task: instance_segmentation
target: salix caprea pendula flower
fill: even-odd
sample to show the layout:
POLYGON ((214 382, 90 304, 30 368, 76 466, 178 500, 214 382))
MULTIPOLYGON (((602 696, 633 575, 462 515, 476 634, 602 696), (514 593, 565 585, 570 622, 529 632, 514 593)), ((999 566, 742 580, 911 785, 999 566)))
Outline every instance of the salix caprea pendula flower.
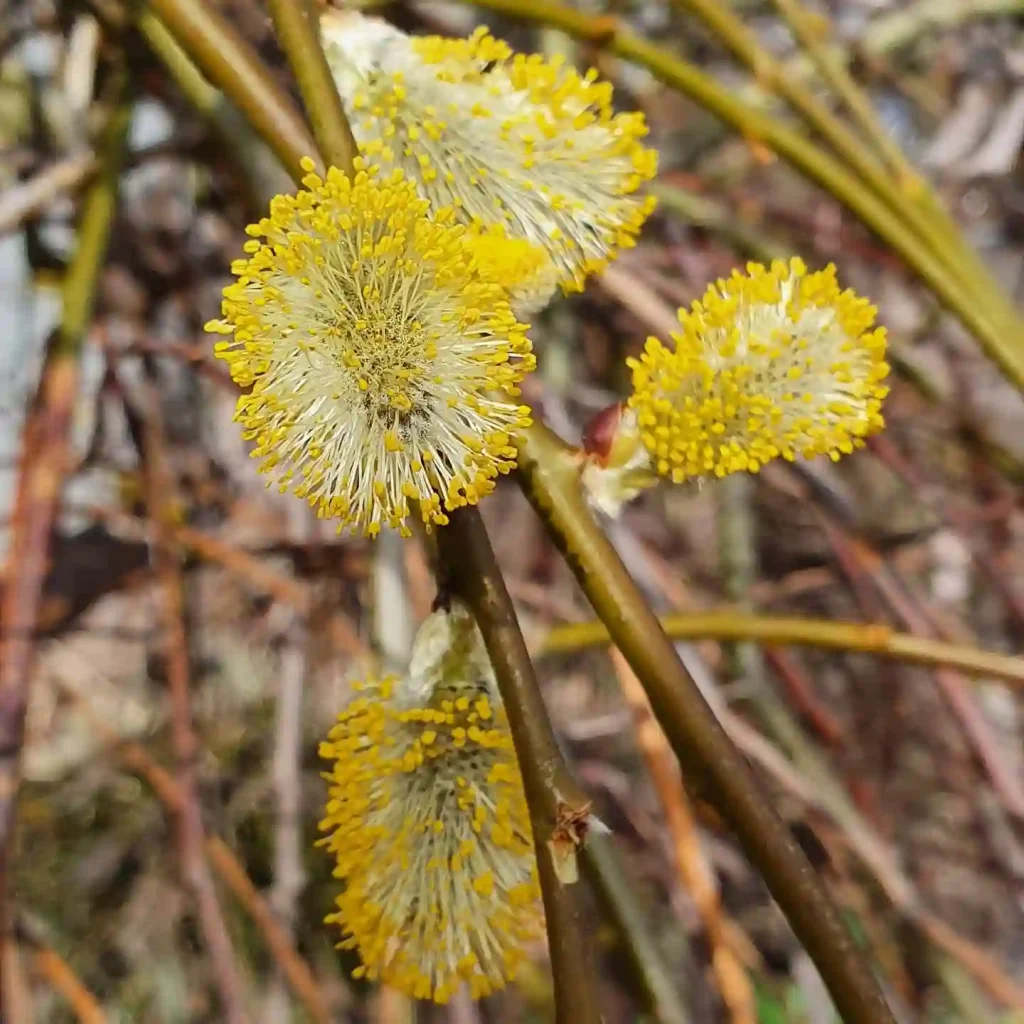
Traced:
POLYGON ((529 409, 514 401, 521 378, 536 365, 524 324, 517 322, 509 304, 509 290, 535 272, 546 259, 542 251, 492 232, 485 260, 450 208, 431 208, 399 169, 383 177, 369 176, 361 158, 353 179, 332 167, 325 180, 309 172, 298 194, 275 197, 268 216, 248 229, 247 256, 231 266, 238 280, 225 289, 221 317, 206 328, 232 338, 216 343, 217 355, 226 360, 234 380, 249 391, 238 399, 237 413, 264 471, 274 472, 279 486, 307 499, 319 513, 372 537, 386 524, 408 534, 407 520, 414 502, 427 526, 447 523, 446 511, 477 501, 493 489, 496 476, 514 469, 516 454, 509 435, 529 423, 529 409))
POLYGON ((321 747, 321 755, 332 762, 322 843, 337 860, 335 875, 345 883, 329 921, 342 928, 342 947, 357 949, 362 962, 355 974, 387 983, 414 997, 446 1002, 464 981, 475 999, 503 986, 524 959, 526 944, 543 933, 536 865, 520 770, 490 664, 474 620, 464 605, 454 603, 450 610, 434 612, 418 633, 408 674, 403 679, 387 678, 363 683, 321 747))
POLYGON ((690 310, 679 310, 680 331, 672 334, 672 346, 650 337, 641 356, 629 359, 635 389, 628 399, 597 414, 585 432, 581 452, 581 484, 590 503, 610 515, 617 516, 623 506, 663 475, 679 483, 743 471, 756 472, 769 460, 826 455, 835 460, 863 445, 863 439, 883 426, 881 404, 887 393, 886 332, 874 324, 876 309, 850 290, 840 291, 833 265, 811 274, 799 258, 774 262, 769 269, 755 263, 712 285, 690 310))
POLYGON ((650 337, 640 358, 630 359, 634 390, 627 403, 635 411, 637 429, 658 473, 679 482, 702 476, 723 476, 736 471, 755 472, 769 460, 826 455, 835 460, 863 445, 863 439, 883 427, 881 404, 887 393, 886 331, 874 325, 876 308, 850 290, 840 291, 833 265, 811 274, 798 257, 787 262, 775 261, 769 270, 756 263, 711 286, 689 311, 679 310, 680 331, 672 335, 673 346, 650 337))
MULTIPOLYGON (((381 19, 328 9, 320 18, 324 49, 362 151, 383 167, 401 166, 433 203, 457 206, 463 219, 503 224, 511 234, 547 248, 564 288, 579 289, 588 274, 603 268, 617 250, 631 245, 654 204, 638 190, 656 171, 656 152, 640 144, 647 131, 642 113, 613 113, 610 83, 598 81, 596 70, 581 75, 560 57, 516 54, 481 28, 468 38, 409 37, 381 19)), ((536 288, 526 308, 537 308, 546 298, 536 288)))

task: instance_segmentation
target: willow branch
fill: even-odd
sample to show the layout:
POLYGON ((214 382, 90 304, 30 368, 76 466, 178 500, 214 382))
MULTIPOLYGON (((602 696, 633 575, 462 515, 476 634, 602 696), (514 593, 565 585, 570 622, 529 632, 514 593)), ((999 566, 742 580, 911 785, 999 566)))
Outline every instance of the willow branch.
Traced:
POLYGON ((652 708, 690 782, 698 786, 730 825, 820 971, 842 1016, 850 1024, 885 1024, 893 1019, 869 967, 849 935, 836 907, 753 776, 748 765, 719 724, 613 548, 586 508, 578 486, 578 468, 563 444, 543 426, 535 426, 520 437, 519 481, 551 533, 588 598, 644 687, 652 708))
POLYGON ((600 1022, 590 958, 578 923, 578 901, 562 880, 572 880, 577 848, 585 833, 590 804, 573 779, 559 749, 515 613, 478 510, 467 508, 451 513, 451 523, 437 532, 437 544, 445 588, 462 597, 474 612, 494 668, 522 775, 530 814, 546 918, 555 988, 557 1021, 569 1024, 600 1022))
POLYGON ((299 87, 319 150, 326 164, 350 172, 358 150, 314 26, 312 5, 306 0, 267 0, 277 35, 299 87))
MULTIPOLYGON (((881 167, 869 182, 896 212, 901 212, 953 271, 960 274, 966 285, 990 303, 1011 337, 1021 335, 1022 323, 1004 290, 963 236, 927 179, 918 172, 881 122, 871 102, 850 73, 846 64, 827 43, 821 19, 817 18, 798 0, 773 0, 795 37, 813 62, 823 80, 830 85, 859 125, 863 133, 896 175, 895 183, 881 167)), ((797 98, 812 96, 795 76, 787 76, 782 65, 777 65, 779 88, 795 107, 797 98)), ((848 161, 861 153, 850 153, 845 141, 828 136, 837 150, 848 161)), ((810 110, 804 112, 810 125, 822 131, 822 124, 810 117, 810 110)), ((844 134, 855 143, 857 137, 843 128, 844 134)), ((823 105, 819 105, 826 115, 832 115, 823 105)))
MULTIPOLYGON (((1024 659, 897 632, 885 624, 862 624, 749 614, 730 609, 702 612, 667 615, 660 618, 661 627, 672 640, 710 639, 728 641, 757 641, 767 646, 799 645, 817 647, 844 652, 870 653, 921 665, 954 667, 978 677, 1003 680, 1024 687, 1024 659)), ((609 631, 601 621, 557 625, 547 633, 534 655, 540 657, 562 654, 610 643, 609 631)))
POLYGON ((249 45, 217 11, 214 5, 200 0, 148 0, 148 7, 159 19, 207 78, 225 93, 245 116, 293 177, 297 179, 302 175, 300 160, 305 156, 316 158, 314 143, 287 95, 261 67, 261 61, 249 45))

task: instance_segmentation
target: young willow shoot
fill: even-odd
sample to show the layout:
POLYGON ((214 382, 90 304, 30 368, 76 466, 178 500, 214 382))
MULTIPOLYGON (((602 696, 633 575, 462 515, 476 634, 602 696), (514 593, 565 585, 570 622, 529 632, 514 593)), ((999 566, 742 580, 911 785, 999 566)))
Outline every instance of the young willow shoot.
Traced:
POLYGON ((359 695, 349 704, 321 748, 321 755, 333 762, 327 811, 321 829, 331 834, 322 842, 337 860, 336 873, 346 884, 328 921, 339 924, 345 937, 341 945, 357 949, 363 962, 355 974, 384 981, 415 997, 446 1002, 464 980, 475 999, 502 987, 523 959, 525 943, 542 934, 543 922, 532 835, 521 775, 491 664, 471 612, 455 600, 448 611, 435 611, 419 628, 407 677, 358 683, 359 695))
POLYGON ((671 347, 651 336, 641 356, 627 360, 633 374, 633 391, 625 405, 603 413, 586 436, 589 457, 582 476, 594 503, 611 513, 661 475, 677 483, 758 470, 770 460, 826 455, 835 460, 863 445, 865 437, 883 428, 882 403, 887 393, 886 331, 874 325, 877 308, 850 290, 840 291, 833 265, 811 274, 799 257, 765 266, 753 263, 710 286, 690 310, 679 310, 680 331, 673 333, 671 347))

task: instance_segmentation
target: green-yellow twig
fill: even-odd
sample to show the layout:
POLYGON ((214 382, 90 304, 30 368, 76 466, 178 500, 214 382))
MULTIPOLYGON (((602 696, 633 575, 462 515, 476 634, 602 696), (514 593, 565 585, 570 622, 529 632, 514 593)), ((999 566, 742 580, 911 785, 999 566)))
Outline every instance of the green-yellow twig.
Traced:
MULTIPOLYGON (((827 22, 811 14, 799 0, 773 0, 822 77, 835 91, 852 115, 863 133, 896 175, 896 184, 880 169, 869 182, 895 212, 903 212, 908 221, 946 262, 990 309, 1011 340, 1019 346, 1024 328, 1015 308, 983 262, 966 240, 925 177, 918 172, 880 121, 873 105, 851 75, 845 63, 827 43, 825 33, 827 22)), ((795 107, 795 98, 809 94, 796 77, 786 77, 784 67, 778 66, 786 96, 795 107)), ((849 160, 851 153, 832 136, 827 135, 839 154, 849 160)), ((822 126, 804 110, 808 123, 821 130, 822 126)), ((853 133, 845 133, 854 141, 853 133)))
MULTIPOLYGON (((991 302, 979 301, 946 259, 950 238, 943 232, 941 245, 932 246, 908 226, 900 214, 839 161, 783 123, 752 107, 688 62, 622 28, 614 18, 591 16, 549 0, 473 0, 475 5, 555 27, 642 66, 666 84, 691 98, 747 137, 764 143, 850 208, 869 227, 898 252, 972 333, 1018 388, 1024 389, 1024 350, 1018 333, 1006 330, 1007 316, 993 317, 1008 306, 1006 298, 990 296, 991 302)), ((900 197, 895 205, 908 205, 905 197, 900 197)))
POLYGON ((213 5, 200 0, 148 0, 148 8, 158 17, 211 83, 224 91, 244 114, 295 179, 302 175, 299 162, 303 156, 316 157, 315 146, 288 97, 260 67, 260 60, 245 40, 221 16, 213 5))
POLYGON ((351 173, 353 161, 358 151, 339 96, 322 50, 313 21, 314 15, 308 0, 267 0, 279 41, 288 58, 291 69, 298 84, 319 150, 326 164, 351 173))
MULTIPOLYGON (((735 641, 752 640, 770 646, 797 645, 818 647, 840 651, 870 653, 927 666, 947 665, 982 678, 998 679, 1024 687, 1024 659, 899 633, 885 625, 850 623, 748 614, 732 610, 714 610, 689 614, 668 615, 659 619, 666 634, 674 640, 707 639, 735 641)), ((535 653, 539 657, 568 653, 609 643, 609 630, 599 621, 556 626, 548 632, 535 653)))
POLYGON ((794 36, 811 59, 821 77, 832 87, 848 109, 863 133, 879 154, 899 176, 906 194, 912 196, 922 188, 927 187, 900 147, 882 125, 870 101, 857 84, 846 65, 829 44, 827 19, 809 11, 800 0, 773 0, 776 6, 786 21, 794 36))
POLYGON ((891 1024, 892 1016, 868 966, 853 942, 839 914, 794 840, 772 808, 742 757, 722 729, 607 538, 594 521, 579 490, 577 463, 562 443, 544 427, 536 425, 519 438, 520 457, 518 478, 527 496, 544 521, 607 631, 643 684, 653 710, 691 784, 699 787, 731 826, 820 971, 843 1018, 850 1024, 891 1024))

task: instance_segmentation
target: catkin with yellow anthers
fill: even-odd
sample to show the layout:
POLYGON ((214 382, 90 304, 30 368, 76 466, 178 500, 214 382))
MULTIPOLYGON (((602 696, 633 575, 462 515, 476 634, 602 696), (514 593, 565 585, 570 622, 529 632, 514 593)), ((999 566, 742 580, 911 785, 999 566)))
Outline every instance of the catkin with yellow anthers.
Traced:
MULTIPOLYGON (((579 290, 588 274, 603 269, 619 249, 631 246, 655 203, 640 190, 656 173, 656 152, 641 143, 647 131, 642 113, 614 113, 611 103, 612 87, 591 70, 582 75, 560 57, 517 54, 482 28, 468 38, 409 37, 381 19, 327 9, 320 18, 326 54, 362 151, 383 168, 402 167, 432 203, 453 207, 466 224, 502 224, 510 234, 547 249, 554 268, 551 277, 567 290, 579 290)), ((543 277, 521 288, 514 300, 517 309, 534 310, 547 300, 543 277)))
POLYGON ((345 883, 329 921, 341 927, 344 947, 357 950, 362 962, 355 975, 383 981, 414 997, 446 1002, 464 981, 475 999, 502 987, 524 959, 526 944, 542 932, 542 915, 532 838, 521 778, 505 715, 483 644, 469 611, 457 601, 449 612, 434 612, 418 633, 409 674, 401 680, 390 678, 363 683, 320 750, 331 763, 327 809, 320 828, 329 835, 321 842, 337 860, 335 875, 345 883))
POLYGON ((826 455, 835 460, 863 445, 865 437, 883 428, 882 403, 887 393, 886 331, 874 325, 877 310, 866 300, 838 286, 834 265, 812 274, 798 257, 787 262, 775 261, 769 269, 755 263, 714 284, 689 311, 679 310, 680 332, 672 334, 672 347, 650 337, 641 356, 628 361, 633 373, 633 392, 627 403, 635 415, 635 426, 657 472, 677 482, 740 471, 757 472, 768 460, 826 455))
POLYGON ((529 409, 514 401, 520 380, 536 365, 524 324, 518 322, 510 304, 510 293, 547 260, 543 252, 493 231, 485 259, 451 207, 432 208, 399 169, 383 177, 369 175, 361 157, 352 178, 333 167, 322 180, 308 160, 302 191, 273 198, 268 216, 248 228, 247 256, 231 266, 238 280, 225 289, 221 317, 206 328, 226 337, 215 346, 237 383, 249 391, 238 399, 237 414, 263 470, 315 507, 319 515, 371 537, 388 525, 406 534, 414 502, 427 527, 446 524, 448 511, 480 500, 517 461, 510 435, 530 422, 529 409))

